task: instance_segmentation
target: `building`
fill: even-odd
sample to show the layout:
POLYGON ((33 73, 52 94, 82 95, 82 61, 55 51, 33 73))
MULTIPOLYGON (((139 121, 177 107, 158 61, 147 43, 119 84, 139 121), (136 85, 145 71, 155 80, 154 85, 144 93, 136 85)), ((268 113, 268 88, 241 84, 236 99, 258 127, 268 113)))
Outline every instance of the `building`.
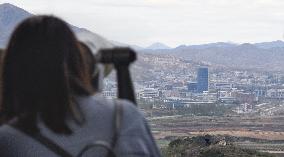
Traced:
POLYGON ((152 88, 145 88, 145 89, 139 92, 139 98, 150 99, 156 98, 159 97, 160 93, 158 89, 152 88))
POLYGON ((188 82, 187 88, 189 92, 194 92, 194 94, 197 90, 197 82, 190 82, 189 84, 188 82))
POLYGON ((212 105, 216 102, 208 101, 195 101, 190 98, 171 97, 167 97, 169 98, 164 99, 164 104, 165 102, 166 106, 165 108, 172 109, 178 109, 187 108, 193 105, 212 105))
POLYGON ((104 90, 102 93, 103 97, 105 97, 107 99, 112 99, 117 98, 117 90, 115 89, 111 89, 113 90, 104 90))
POLYGON ((243 103, 245 104, 241 104, 238 108, 237 106, 236 112, 239 114, 244 113, 249 113, 253 111, 254 107, 253 105, 248 103, 243 103))
POLYGON ((241 92, 234 92, 233 91, 232 96, 236 98, 237 101, 241 103, 246 103, 253 104, 256 100, 256 98, 254 94, 253 93, 241 92))
POLYGON ((204 67, 198 69, 197 80, 197 92, 199 93, 203 93, 203 91, 208 91, 208 68, 204 67))
POLYGON ((233 88, 233 84, 232 83, 220 82, 219 83, 215 83, 214 86, 215 89, 220 90, 231 90, 233 88))
POLYGON ((269 98, 280 99, 284 99, 284 89, 269 89, 267 92, 267 97, 269 98))
POLYGON ((265 97, 267 93, 268 92, 264 89, 255 89, 254 91, 254 95, 257 97, 265 97))

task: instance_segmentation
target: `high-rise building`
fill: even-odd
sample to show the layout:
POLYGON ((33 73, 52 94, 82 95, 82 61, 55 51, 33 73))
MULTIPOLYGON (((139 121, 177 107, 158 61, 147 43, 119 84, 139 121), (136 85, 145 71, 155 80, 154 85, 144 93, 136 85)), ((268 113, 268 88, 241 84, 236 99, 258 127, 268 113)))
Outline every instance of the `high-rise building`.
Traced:
POLYGON ((191 92, 195 93, 197 90, 197 82, 189 82, 187 86, 189 92, 191 92))
POLYGON ((197 80, 197 91, 198 93, 202 93, 204 91, 208 91, 208 69, 207 67, 203 67, 198 69, 197 80))

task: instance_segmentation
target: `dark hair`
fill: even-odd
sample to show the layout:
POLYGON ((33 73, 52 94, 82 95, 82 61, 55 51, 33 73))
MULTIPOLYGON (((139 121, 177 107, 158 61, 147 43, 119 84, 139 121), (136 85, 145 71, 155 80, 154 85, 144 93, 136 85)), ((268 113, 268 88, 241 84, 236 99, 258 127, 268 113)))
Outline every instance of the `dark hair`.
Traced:
POLYGON ((46 126, 56 133, 70 134, 72 131, 67 124, 67 117, 77 121, 79 109, 75 100, 75 95, 82 95, 86 96, 91 94, 90 78, 86 77, 87 72, 79 48, 77 40, 68 25, 64 21, 52 16, 34 16, 23 21, 15 30, 12 35, 5 53, 3 62, 1 99, 0 106, 1 118, 4 123, 12 119, 16 118, 20 119, 24 127, 31 132, 35 132, 39 131, 37 125, 38 119, 42 120, 46 126))
POLYGON ((4 51, 5 50, 0 48, 0 68, 2 66, 2 62, 4 51))
MULTIPOLYGON (((1 68, 3 64, 3 55, 4 55, 4 49, 2 49, 0 48, 0 75, 2 73, 2 69, 1 68)), ((1 84, 0 85, 1 86, 1 84)), ((1 121, 1 119, 0 120, 1 121)), ((1 78, 1 77, 0 77, 1 78)), ((0 79, 1 80, 1 79, 0 79)), ((1 87, 0 87, 1 88, 1 87)), ((1 114, 1 113, 0 114, 1 114)))
MULTIPOLYGON (((0 60, 2 61, 4 52, 4 51, 5 50, 0 48, 0 60)), ((1 62, 1 63, 2 63, 3 62, 1 62)), ((1 65, 2 67, 2 64, 1 65)))

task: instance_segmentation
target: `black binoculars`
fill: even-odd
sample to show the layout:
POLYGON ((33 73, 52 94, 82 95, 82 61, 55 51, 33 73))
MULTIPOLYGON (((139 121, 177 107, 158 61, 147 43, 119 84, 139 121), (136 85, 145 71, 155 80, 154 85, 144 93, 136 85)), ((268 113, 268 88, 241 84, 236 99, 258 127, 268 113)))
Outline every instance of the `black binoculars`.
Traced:
POLYGON ((117 47, 119 48, 105 49, 101 49, 98 53, 95 58, 96 58, 97 62, 104 64, 113 64, 116 71, 117 80, 118 88, 118 98, 125 99, 126 99, 132 102, 136 105, 136 100, 134 92, 133 85, 129 69, 129 65, 135 61, 137 56, 135 51, 130 48, 126 47, 117 47))

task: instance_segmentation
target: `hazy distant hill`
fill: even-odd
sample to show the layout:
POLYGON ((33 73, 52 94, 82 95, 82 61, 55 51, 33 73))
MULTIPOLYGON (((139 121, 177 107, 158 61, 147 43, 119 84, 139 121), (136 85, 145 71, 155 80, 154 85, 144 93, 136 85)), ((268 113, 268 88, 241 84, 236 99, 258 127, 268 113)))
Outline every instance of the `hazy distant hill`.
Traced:
POLYGON ((145 49, 158 50, 166 49, 170 49, 172 48, 162 43, 157 42, 155 43, 154 43, 151 45, 145 48, 145 49))
POLYGON ((257 43, 253 44, 259 48, 267 49, 274 48, 284 48, 284 42, 280 40, 276 40, 278 41, 267 42, 257 43))
POLYGON ((115 46, 124 47, 130 47, 134 49, 135 50, 140 50, 145 49, 143 47, 136 45, 131 45, 119 42, 115 41, 111 41, 115 46))
POLYGON ((30 16, 31 16, 31 14, 22 9, 12 5, 5 3, 0 5, 0 47, 3 47, 9 37, 9 36, 14 29, 17 23, 30 16))
POLYGON ((231 43, 221 42, 217 42, 215 43, 211 43, 199 45, 191 45, 188 47, 196 49, 202 49, 215 47, 222 48, 229 48, 237 46, 237 44, 231 43))
POLYGON ((214 64, 223 65, 228 67, 241 68, 246 68, 264 70, 279 70, 284 71, 284 42, 280 41, 274 41, 276 42, 271 42, 252 44, 247 43, 239 45, 235 44, 227 43, 216 43, 200 45, 195 45, 189 46, 183 45, 173 49, 161 50, 143 50, 144 53, 159 54, 169 54, 185 59, 197 61, 205 61, 214 64))
MULTIPOLYGON (((8 41, 10 35, 16 26, 23 20, 28 17, 32 16, 34 15, 28 12, 23 9, 8 3, 3 3, 5 4, 0 4, 0 47, 4 47, 8 41)), ((88 38, 92 38, 96 43, 98 47, 109 47, 113 44, 97 34, 94 33, 83 28, 75 27, 77 26, 70 25, 72 29, 76 34, 80 34, 80 37, 84 36, 88 36, 88 38)))

